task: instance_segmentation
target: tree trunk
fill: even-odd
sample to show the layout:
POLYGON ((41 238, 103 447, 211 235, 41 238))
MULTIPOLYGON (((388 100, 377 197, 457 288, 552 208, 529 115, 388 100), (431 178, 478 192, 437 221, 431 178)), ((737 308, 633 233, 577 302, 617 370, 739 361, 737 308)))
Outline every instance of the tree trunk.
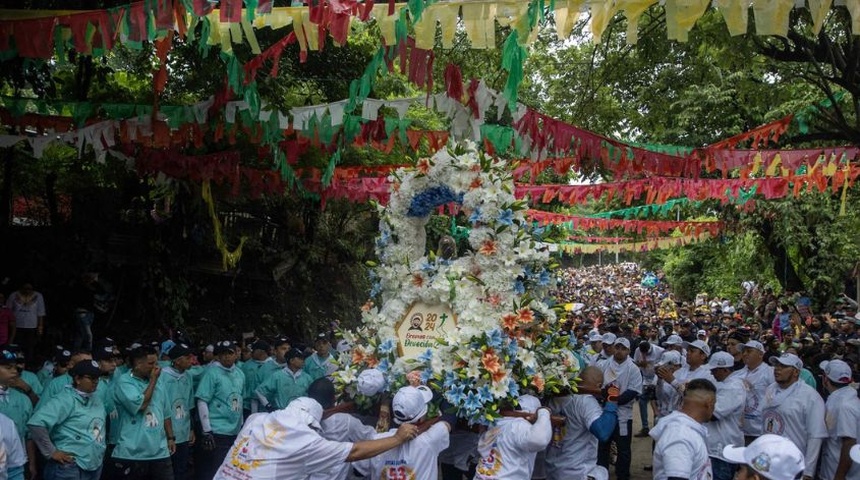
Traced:
POLYGON ((49 219, 51 227, 59 227, 61 223, 61 219, 59 213, 56 189, 57 174, 52 172, 45 176, 45 197, 49 215, 49 219))
POLYGON ((773 263, 774 272, 784 291, 799 292, 805 289, 802 279, 799 277, 786 249, 775 236, 773 225, 772 221, 768 219, 763 222, 759 228, 759 232, 763 239, 764 244, 771 256, 773 263))

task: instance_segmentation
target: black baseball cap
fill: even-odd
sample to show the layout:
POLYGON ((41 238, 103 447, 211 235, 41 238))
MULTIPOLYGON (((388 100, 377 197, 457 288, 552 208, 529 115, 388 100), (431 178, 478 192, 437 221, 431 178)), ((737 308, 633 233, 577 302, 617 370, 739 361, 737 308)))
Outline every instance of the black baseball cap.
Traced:
POLYGON ((172 348, 171 348, 167 356, 172 360, 188 355, 192 353, 191 347, 184 343, 178 343, 172 348))

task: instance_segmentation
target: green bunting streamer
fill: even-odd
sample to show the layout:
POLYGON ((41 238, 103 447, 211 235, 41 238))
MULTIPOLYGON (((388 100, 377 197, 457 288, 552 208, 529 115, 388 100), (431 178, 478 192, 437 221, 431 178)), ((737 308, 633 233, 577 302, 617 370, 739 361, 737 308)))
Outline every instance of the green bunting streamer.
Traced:
POLYGON ((519 36, 516 30, 512 30, 504 44, 502 60, 502 68, 508 72, 508 77, 503 94, 508 101, 508 105, 511 111, 517 111, 518 88, 522 81, 524 76, 523 64, 527 56, 527 52, 525 48, 519 41, 519 36))

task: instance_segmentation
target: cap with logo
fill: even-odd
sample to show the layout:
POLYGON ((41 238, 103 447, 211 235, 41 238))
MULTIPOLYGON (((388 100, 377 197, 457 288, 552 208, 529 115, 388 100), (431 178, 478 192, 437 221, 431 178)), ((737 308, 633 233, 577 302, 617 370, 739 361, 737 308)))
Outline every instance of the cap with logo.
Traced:
POLYGON ((291 348, 285 355, 285 360, 289 361, 295 358, 301 358, 305 360, 306 356, 303 351, 299 348, 291 348))
POLYGON ((53 362, 56 364, 64 364, 68 363, 71 359, 71 352, 68 350, 62 349, 62 347, 54 353, 53 362))
POLYGON ((17 363, 17 355, 11 350, 7 346, 3 346, 0 350, 0 364, 6 365, 13 364, 13 365, 17 363))
POLYGON ((710 356, 710 347, 704 341, 700 340, 696 340, 692 342, 684 342, 687 349, 693 348, 702 351, 706 356, 710 356))
POLYGON ((258 350, 265 351, 267 352, 270 348, 269 344, 266 341, 262 340, 258 340, 253 343, 252 343, 250 347, 252 351, 258 350))
POLYGON ((754 340, 751 340, 743 344, 743 348, 749 348, 757 350, 763 353, 765 352, 765 349, 762 343, 758 341, 754 340))
POLYGON ((612 345, 614 344, 617 338, 616 334, 610 333, 606 333, 602 335, 602 342, 607 344, 612 345))
POLYGON ((213 351, 214 355, 217 355, 234 352, 234 347, 233 342, 228 340, 224 340, 226 341, 221 341, 215 344, 213 351))
POLYGON ((676 345, 683 345, 684 343, 683 339, 678 335, 676 334, 672 334, 662 343, 667 346, 676 345))
POLYGON ((723 351, 719 351, 721 352, 716 352, 712 355, 711 355, 707 365, 710 369, 725 368, 733 368, 734 363, 734 359, 732 355, 723 351))
POLYGON ((413 386, 407 386, 401 388, 394 397, 392 403, 392 411, 394 419, 398 423, 417 423, 427 412, 429 403, 433 396, 429 388, 425 386, 411 387, 413 386))
POLYGON ((171 360, 175 360, 181 357, 188 355, 192 353, 191 347, 184 343, 178 343, 172 348, 169 353, 169 357, 171 360))
POLYGON ((82 360, 75 364, 75 366, 70 369, 69 374, 73 377, 82 376, 99 377, 101 373, 97 362, 93 360, 82 360))
POLYGON ((773 366, 779 364, 792 367, 799 371, 803 369, 803 362, 798 356, 791 353, 784 353, 778 357, 770 357, 769 363, 773 366))
POLYGON ((109 360, 115 357, 113 347, 109 346, 103 346, 97 348, 93 350, 92 355, 93 360, 98 361, 109 360))
POLYGON ((284 336, 279 336, 281 337, 276 338, 272 346, 276 348, 284 344, 291 345, 291 341, 288 337, 284 336))
POLYGON ((745 447, 726 446, 723 450, 723 458, 732 463, 746 465, 760 475, 770 480, 794 480, 804 469, 804 456, 792 441, 780 436, 771 434, 764 434, 745 447))
POLYGON ((596 330, 590 330, 588 334, 588 341, 591 342, 601 342, 604 340, 603 339, 600 333, 596 330))
POLYGON ((675 365, 682 365, 682 358, 680 352, 676 351, 665 351, 662 355, 656 366, 675 365))
POLYGON ((850 366, 842 360, 837 359, 830 361, 822 361, 819 366, 827 378, 834 383, 847 384, 852 382, 852 372, 850 366))
POLYGON ((630 343, 628 339, 623 337, 619 337, 614 341, 614 345, 618 346, 619 345, 623 346, 627 349, 629 350, 630 348, 630 343))

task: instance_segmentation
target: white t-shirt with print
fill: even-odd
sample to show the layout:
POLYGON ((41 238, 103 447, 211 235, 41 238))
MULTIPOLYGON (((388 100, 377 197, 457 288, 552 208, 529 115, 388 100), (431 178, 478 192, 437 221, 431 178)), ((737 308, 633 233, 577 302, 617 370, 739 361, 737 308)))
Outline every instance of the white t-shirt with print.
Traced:
POLYGON ((709 455, 723 460, 723 448, 728 445, 740 446, 744 444, 744 438, 741 425, 745 403, 746 391, 741 380, 737 378, 728 378, 724 381, 714 383, 717 389, 716 402, 713 416, 717 419, 705 424, 708 432, 706 439, 709 455))
POLYGON ((763 363, 751 371, 747 366, 731 374, 729 378, 738 378, 742 380, 746 391, 746 396, 742 429, 744 435, 751 436, 758 436, 762 435, 762 408, 764 394, 769 385, 774 382, 773 367, 767 364, 763 363))
POLYGON ((213 480, 272 480, 286 478, 297 480, 305 480, 315 473, 327 472, 345 461, 354 445, 348 442, 334 442, 325 439, 307 425, 303 419, 286 410, 280 410, 275 412, 255 414, 249 417, 217 472, 213 480))
POLYGON ((546 448, 550 441, 552 434, 549 411, 540 408, 537 413, 537 419, 534 424, 522 418, 502 418, 492 427, 482 434, 478 444, 479 459, 474 480, 529 480, 532 476, 536 453, 546 448))
POLYGON ((810 475, 815 472, 818 451, 815 452, 815 457, 811 463, 807 450, 807 445, 810 439, 823 439, 828 437, 825 422, 825 405, 820 395, 811 387, 802 381, 798 380, 787 388, 783 389, 775 382, 768 387, 763 398, 762 419, 763 433, 769 433, 784 436, 793 442, 805 456, 806 466, 803 474, 810 475))
MULTIPOLYGON (((438 480, 438 454, 449 446, 449 428, 447 423, 439 422, 414 439, 395 448, 372 458, 354 463, 355 469, 371 480, 438 480)), ((386 433, 377 434, 375 438, 385 438, 394 435, 397 430, 393 429, 386 433)))
MULTIPOLYGON (((860 400, 857 395, 857 391, 850 387, 844 387, 836 390, 829 396, 825 404, 825 423, 828 433, 828 437, 822 446, 821 463, 819 467, 818 478, 830 480, 834 478, 840 460, 843 438, 852 438, 856 440, 860 439, 860 400)), ((860 464, 851 461, 851 466, 846 476, 847 480, 860 480, 860 464)))
POLYGON ((708 433, 706 428, 684 413, 676 411, 661 420, 649 433, 655 440, 653 459, 653 480, 665 480, 671 477, 675 477, 693 480, 711 480, 713 476, 705 438, 708 433))
POLYGON ((589 471, 597 462, 598 439, 589 430, 590 426, 602 415, 603 410, 595 398, 590 395, 572 395, 551 399, 549 406, 554 415, 560 415, 566 417, 565 424, 559 433, 555 435, 547 449, 546 460, 547 480, 585 480, 589 471))

